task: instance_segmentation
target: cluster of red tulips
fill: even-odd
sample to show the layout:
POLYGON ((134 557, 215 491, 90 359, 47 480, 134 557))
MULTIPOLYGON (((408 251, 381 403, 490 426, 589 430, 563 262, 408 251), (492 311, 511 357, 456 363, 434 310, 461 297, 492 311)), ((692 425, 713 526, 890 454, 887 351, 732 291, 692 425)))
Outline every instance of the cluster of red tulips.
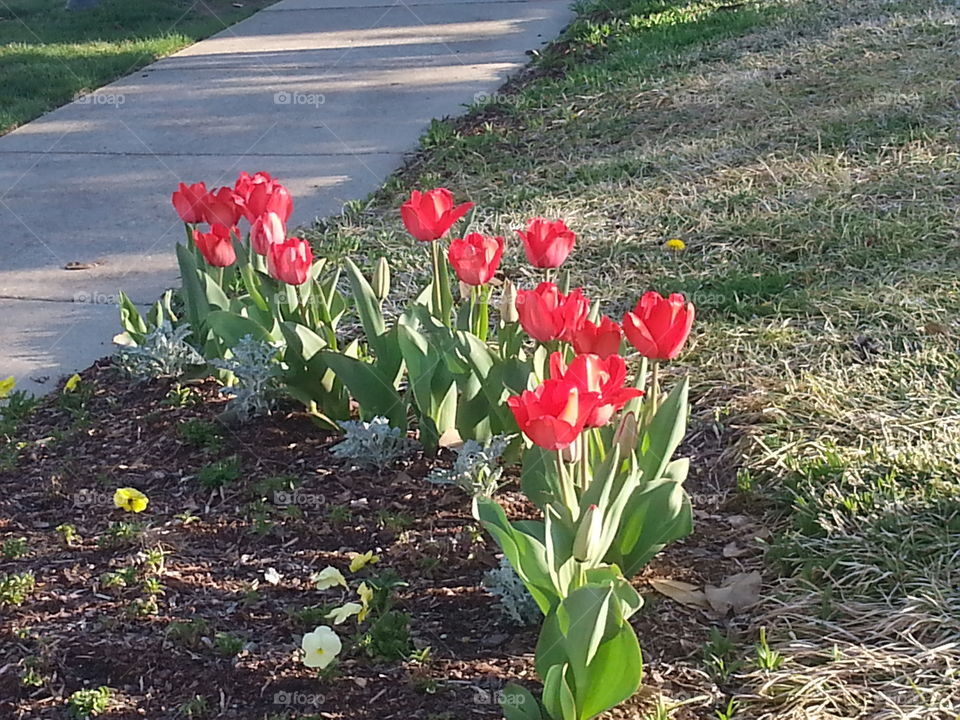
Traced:
MULTIPOLYGON (((626 387, 626 363, 620 354, 624 336, 639 353, 654 363, 675 358, 684 346, 694 321, 695 309, 680 293, 665 298, 653 291, 645 293, 632 311, 625 314, 621 324, 604 315, 596 323, 589 320, 590 302, 579 287, 564 295, 554 282, 543 281, 534 289, 517 291, 515 308, 521 328, 538 342, 558 347, 567 342, 576 354, 568 366, 564 361, 564 353, 555 350, 550 357, 550 377, 533 390, 509 398, 508 403, 521 430, 537 445, 553 451, 570 446, 586 428, 604 426, 630 399, 643 395, 643 390, 626 387)), ((441 239, 473 206, 473 202, 456 205, 451 191, 442 188, 424 192, 415 191, 400 210, 406 228, 418 241, 431 242, 441 239)), ((504 238, 472 233, 450 241, 447 259, 460 281, 471 286, 487 285, 499 268, 505 245, 504 238)), ((560 267, 572 251, 577 237, 562 220, 551 221, 540 217, 530 220, 525 230, 516 230, 528 260, 535 268, 550 270, 560 267)))
POLYGON ((287 236, 286 226, 293 211, 293 201, 288 189, 265 172, 258 172, 253 175, 241 172, 233 187, 224 187, 208 191, 204 182, 188 185, 181 183, 172 196, 172 203, 180 218, 191 227, 191 239, 207 263, 214 267, 227 268, 236 262, 235 238, 242 243, 239 223, 244 217, 250 225, 249 240, 252 252, 265 258, 267 272, 275 279, 293 285, 300 285, 306 281, 313 259, 311 247, 305 239, 287 236), (195 226, 204 223, 210 226, 208 232, 195 226))

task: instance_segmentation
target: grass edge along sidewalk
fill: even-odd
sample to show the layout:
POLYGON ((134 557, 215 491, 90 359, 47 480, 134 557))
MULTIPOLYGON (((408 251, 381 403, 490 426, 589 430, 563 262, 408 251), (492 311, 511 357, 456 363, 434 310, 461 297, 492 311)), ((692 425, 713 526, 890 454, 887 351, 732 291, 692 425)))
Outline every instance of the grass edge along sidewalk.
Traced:
POLYGON ((0 134, 6 133, 47 112, 68 103, 81 94, 93 91, 158 59, 233 25, 277 0, 246 0, 242 3, 225 0, 173 0, 140 0, 133 2, 106 0, 93 9, 66 11, 63 0, 8 0, 0 6, 0 134))

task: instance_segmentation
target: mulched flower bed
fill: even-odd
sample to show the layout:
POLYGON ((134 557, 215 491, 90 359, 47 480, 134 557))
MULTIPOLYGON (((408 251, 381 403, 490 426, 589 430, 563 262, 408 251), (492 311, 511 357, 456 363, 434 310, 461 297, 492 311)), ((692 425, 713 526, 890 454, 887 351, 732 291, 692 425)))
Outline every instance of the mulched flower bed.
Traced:
MULTIPOLYGON (((169 381, 134 384, 105 361, 84 373, 82 386, 93 390, 80 407, 67 407, 60 394, 46 398, 19 430, 20 458, 0 472, 0 542, 26 538, 26 556, 1 558, 4 573, 33 572, 37 586, 22 605, 0 606, 0 718, 68 718, 65 700, 78 689, 108 686, 114 690, 108 718, 216 717, 221 718, 500 718, 495 694, 509 680, 535 686, 532 656, 537 630, 512 626, 481 582, 484 572, 497 565, 496 546, 471 518, 469 498, 460 490, 425 482, 434 460, 416 456, 379 473, 357 469, 329 453, 338 438, 319 429, 308 415, 292 409, 236 427, 217 421, 226 406, 213 381, 178 385, 169 381), (413 647, 431 649, 413 659, 385 661, 349 644, 355 623, 337 626, 346 643, 336 670, 320 679, 296 656, 301 635, 324 623, 323 608, 339 604, 339 591, 317 592, 309 575, 332 564, 352 579, 393 571, 408 584, 397 591, 396 608, 409 616, 413 647), (115 488, 136 487, 150 497, 147 510, 135 516, 112 507, 115 488), (166 553, 155 575, 163 587, 152 606, 144 586, 144 553, 159 546, 166 553), (375 550, 382 559, 353 577, 347 572, 349 553, 375 550), (136 579, 119 588, 103 578, 133 566, 141 568, 136 579), (212 488, 210 467, 219 463, 226 476, 221 488, 212 488), (142 525, 126 535, 108 528, 122 522, 142 525), (57 527, 74 525, 77 537, 69 545, 57 527)), ((644 718, 658 689, 676 699, 718 690, 704 686, 701 658, 710 627, 723 621, 655 594, 645 580, 654 577, 715 583, 756 563, 750 556, 724 557, 723 546, 750 535, 742 508, 723 514, 698 485, 710 473, 709 457, 698 456, 688 489, 698 502, 695 535, 663 552, 636 582, 648 602, 634 620, 645 655, 645 689, 609 717, 644 718)), ((509 487, 499 497, 515 517, 531 512, 520 494, 509 487)), ((672 718, 699 717, 682 708, 672 718)))

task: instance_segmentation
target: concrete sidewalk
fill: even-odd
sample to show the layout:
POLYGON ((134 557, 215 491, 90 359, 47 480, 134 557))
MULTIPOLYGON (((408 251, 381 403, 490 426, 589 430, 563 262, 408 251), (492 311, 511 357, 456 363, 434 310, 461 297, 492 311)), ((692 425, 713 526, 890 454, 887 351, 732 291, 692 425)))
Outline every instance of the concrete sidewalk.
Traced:
POLYGON ((51 390, 60 375, 80 370, 113 351, 110 340, 118 330, 116 295, 121 288, 138 303, 149 303, 177 281, 173 247, 184 231, 168 200, 178 182, 206 181, 209 186, 232 183, 238 172, 266 170, 284 182, 296 197, 295 225, 338 212, 343 203, 375 190, 413 148, 432 118, 458 114, 481 93, 491 93, 528 60, 526 52, 552 40, 572 17, 567 0, 285 0, 218 34, 0 137, 0 378, 13 374, 21 388, 40 393, 51 390))

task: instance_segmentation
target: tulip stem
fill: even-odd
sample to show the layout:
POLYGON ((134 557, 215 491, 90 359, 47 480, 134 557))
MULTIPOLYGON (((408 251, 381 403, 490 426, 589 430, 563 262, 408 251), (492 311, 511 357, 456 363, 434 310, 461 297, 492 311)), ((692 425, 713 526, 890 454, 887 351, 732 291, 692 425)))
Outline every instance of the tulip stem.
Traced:
POLYGON ((589 485, 590 479, 590 464, 589 460, 590 444, 588 438, 589 430, 584 430, 578 439, 580 446, 580 472, 581 470, 580 487, 582 492, 586 491, 589 485))
POLYGON ((443 310, 442 291, 440 279, 439 241, 435 240, 430 243, 431 249, 432 273, 433 277, 432 284, 432 292, 433 310, 435 317, 445 321, 443 317, 443 310))
POLYGON ((557 463, 562 500, 571 513, 572 518, 576 520, 579 510, 579 504, 571 473, 567 472, 563 456, 563 449, 557 451, 557 463))
POLYGON ((650 395, 651 403, 651 420, 658 410, 660 399, 659 374, 659 360, 653 359, 651 365, 651 391, 650 395))

